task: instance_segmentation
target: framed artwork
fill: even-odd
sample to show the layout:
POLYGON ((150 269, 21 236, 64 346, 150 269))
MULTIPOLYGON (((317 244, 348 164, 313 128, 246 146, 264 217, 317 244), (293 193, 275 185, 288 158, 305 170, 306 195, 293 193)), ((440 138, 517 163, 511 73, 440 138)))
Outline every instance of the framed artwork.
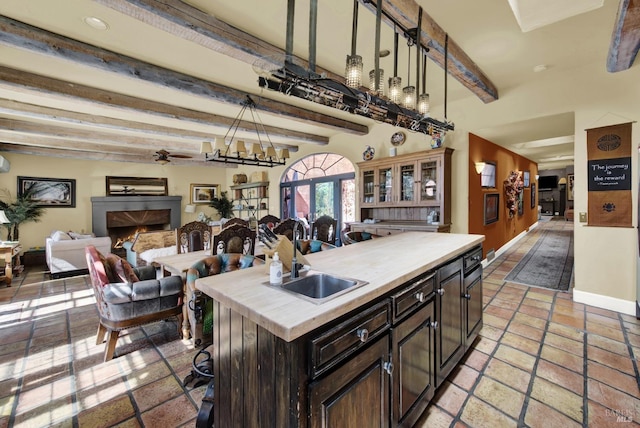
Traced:
POLYGON ((215 198, 219 196, 219 185, 215 184, 191 184, 190 190, 191 200, 191 204, 208 204, 215 198))
POLYGON ((499 217, 499 193, 486 193, 484 196, 484 226, 498 221, 499 217))
POLYGON ((168 182, 167 178, 128 177, 106 176, 106 196, 168 196, 168 182))
POLYGON ((531 209, 534 209, 536 205, 536 185, 537 184, 533 183, 531 185, 531 209))
POLYGON ((571 201, 574 200, 574 174, 568 174, 567 177, 567 199, 571 201))
POLYGON ((493 162, 485 162, 485 166, 481 174, 481 186, 484 188, 496 188, 496 164, 493 162))
POLYGON ((29 199, 35 202, 37 206, 50 208, 55 207, 62 207, 73 208, 76 204, 76 179, 45 178, 18 176, 18 196, 21 197, 25 195, 29 195, 29 199))
POLYGON ((524 191, 520 191, 518 195, 518 202, 517 200, 518 208, 518 215, 523 215, 524 211, 524 191))
POLYGON ((530 187, 530 172, 528 171, 524 171, 523 176, 524 187, 526 188, 530 187))

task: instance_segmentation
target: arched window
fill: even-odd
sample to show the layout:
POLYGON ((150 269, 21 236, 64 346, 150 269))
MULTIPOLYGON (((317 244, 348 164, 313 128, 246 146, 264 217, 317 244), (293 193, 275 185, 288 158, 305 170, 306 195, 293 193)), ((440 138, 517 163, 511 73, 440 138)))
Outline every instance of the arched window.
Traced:
MULTIPOLYGON (((338 220, 339 229, 342 230, 347 222, 355 221, 355 189, 355 169, 351 161, 340 155, 331 153, 316 153, 301 159, 294 163, 285 171, 280 185, 281 189, 281 218, 296 217, 306 219, 309 224, 321 215, 328 215, 338 220)), ((339 230, 336 236, 340 237, 339 230)))

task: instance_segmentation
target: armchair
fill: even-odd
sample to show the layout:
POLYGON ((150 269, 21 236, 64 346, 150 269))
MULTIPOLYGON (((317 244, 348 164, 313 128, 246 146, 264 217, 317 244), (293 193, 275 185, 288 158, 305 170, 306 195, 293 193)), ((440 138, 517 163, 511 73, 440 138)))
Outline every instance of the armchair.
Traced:
POLYGON ((188 314, 192 337, 194 345, 198 347, 205 347, 212 342, 212 331, 213 309, 212 300, 200 291, 195 289, 195 281, 199 278, 215 275, 240 269, 248 268, 265 262, 253 256, 233 253, 212 255, 197 262, 188 269, 186 276, 187 295, 189 300, 188 305, 188 314))
MULTIPOLYGON (((182 319, 183 283, 181 276, 172 276, 157 280, 154 266, 134 268, 124 260, 113 254, 109 254, 105 257, 92 244, 85 248, 87 264, 99 314, 99 324, 96 341, 97 345, 107 340, 104 357, 105 362, 113 358, 118 337, 121 330, 165 319, 174 316, 182 319)), ((181 326, 183 322, 178 322, 178 330, 181 326)))

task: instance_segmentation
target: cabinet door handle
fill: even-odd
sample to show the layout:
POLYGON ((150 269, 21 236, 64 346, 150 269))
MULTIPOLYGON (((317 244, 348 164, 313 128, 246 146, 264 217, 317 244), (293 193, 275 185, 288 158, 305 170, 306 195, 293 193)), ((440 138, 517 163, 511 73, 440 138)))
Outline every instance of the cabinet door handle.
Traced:
POLYGON ((391 362, 386 362, 384 363, 383 364, 383 370, 385 370, 388 375, 392 375, 393 371, 393 363, 391 362))
POLYGON ((360 341, 364 343, 365 342, 368 340, 369 333, 367 329, 365 328, 361 329, 358 329, 356 332, 357 337, 361 340, 360 341))
POLYGON ((427 299, 425 299, 425 295, 424 292, 419 292, 415 294, 415 298, 421 303, 425 303, 423 302, 427 299))
POLYGON ((438 321, 435 321, 431 322, 430 326, 435 330, 437 329, 439 324, 438 325, 438 321))
POLYGON ((445 291, 443 288, 440 288, 435 291, 441 296, 444 295, 445 291))
POLYGON ((471 300, 472 295, 471 297, 471 295, 467 293, 468 294, 464 294, 463 297, 468 300, 471 300))

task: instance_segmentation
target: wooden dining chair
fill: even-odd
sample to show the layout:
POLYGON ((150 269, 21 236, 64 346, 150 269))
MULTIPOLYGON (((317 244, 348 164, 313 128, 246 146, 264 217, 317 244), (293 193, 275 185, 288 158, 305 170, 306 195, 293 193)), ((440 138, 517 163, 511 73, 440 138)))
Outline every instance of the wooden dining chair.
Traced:
POLYGON ((193 221, 182 226, 176 229, 176 236, 177 252, 178 254, 211 249, 211 244, 212 236, 211 227, 206 223, 197 221, 193 221))

